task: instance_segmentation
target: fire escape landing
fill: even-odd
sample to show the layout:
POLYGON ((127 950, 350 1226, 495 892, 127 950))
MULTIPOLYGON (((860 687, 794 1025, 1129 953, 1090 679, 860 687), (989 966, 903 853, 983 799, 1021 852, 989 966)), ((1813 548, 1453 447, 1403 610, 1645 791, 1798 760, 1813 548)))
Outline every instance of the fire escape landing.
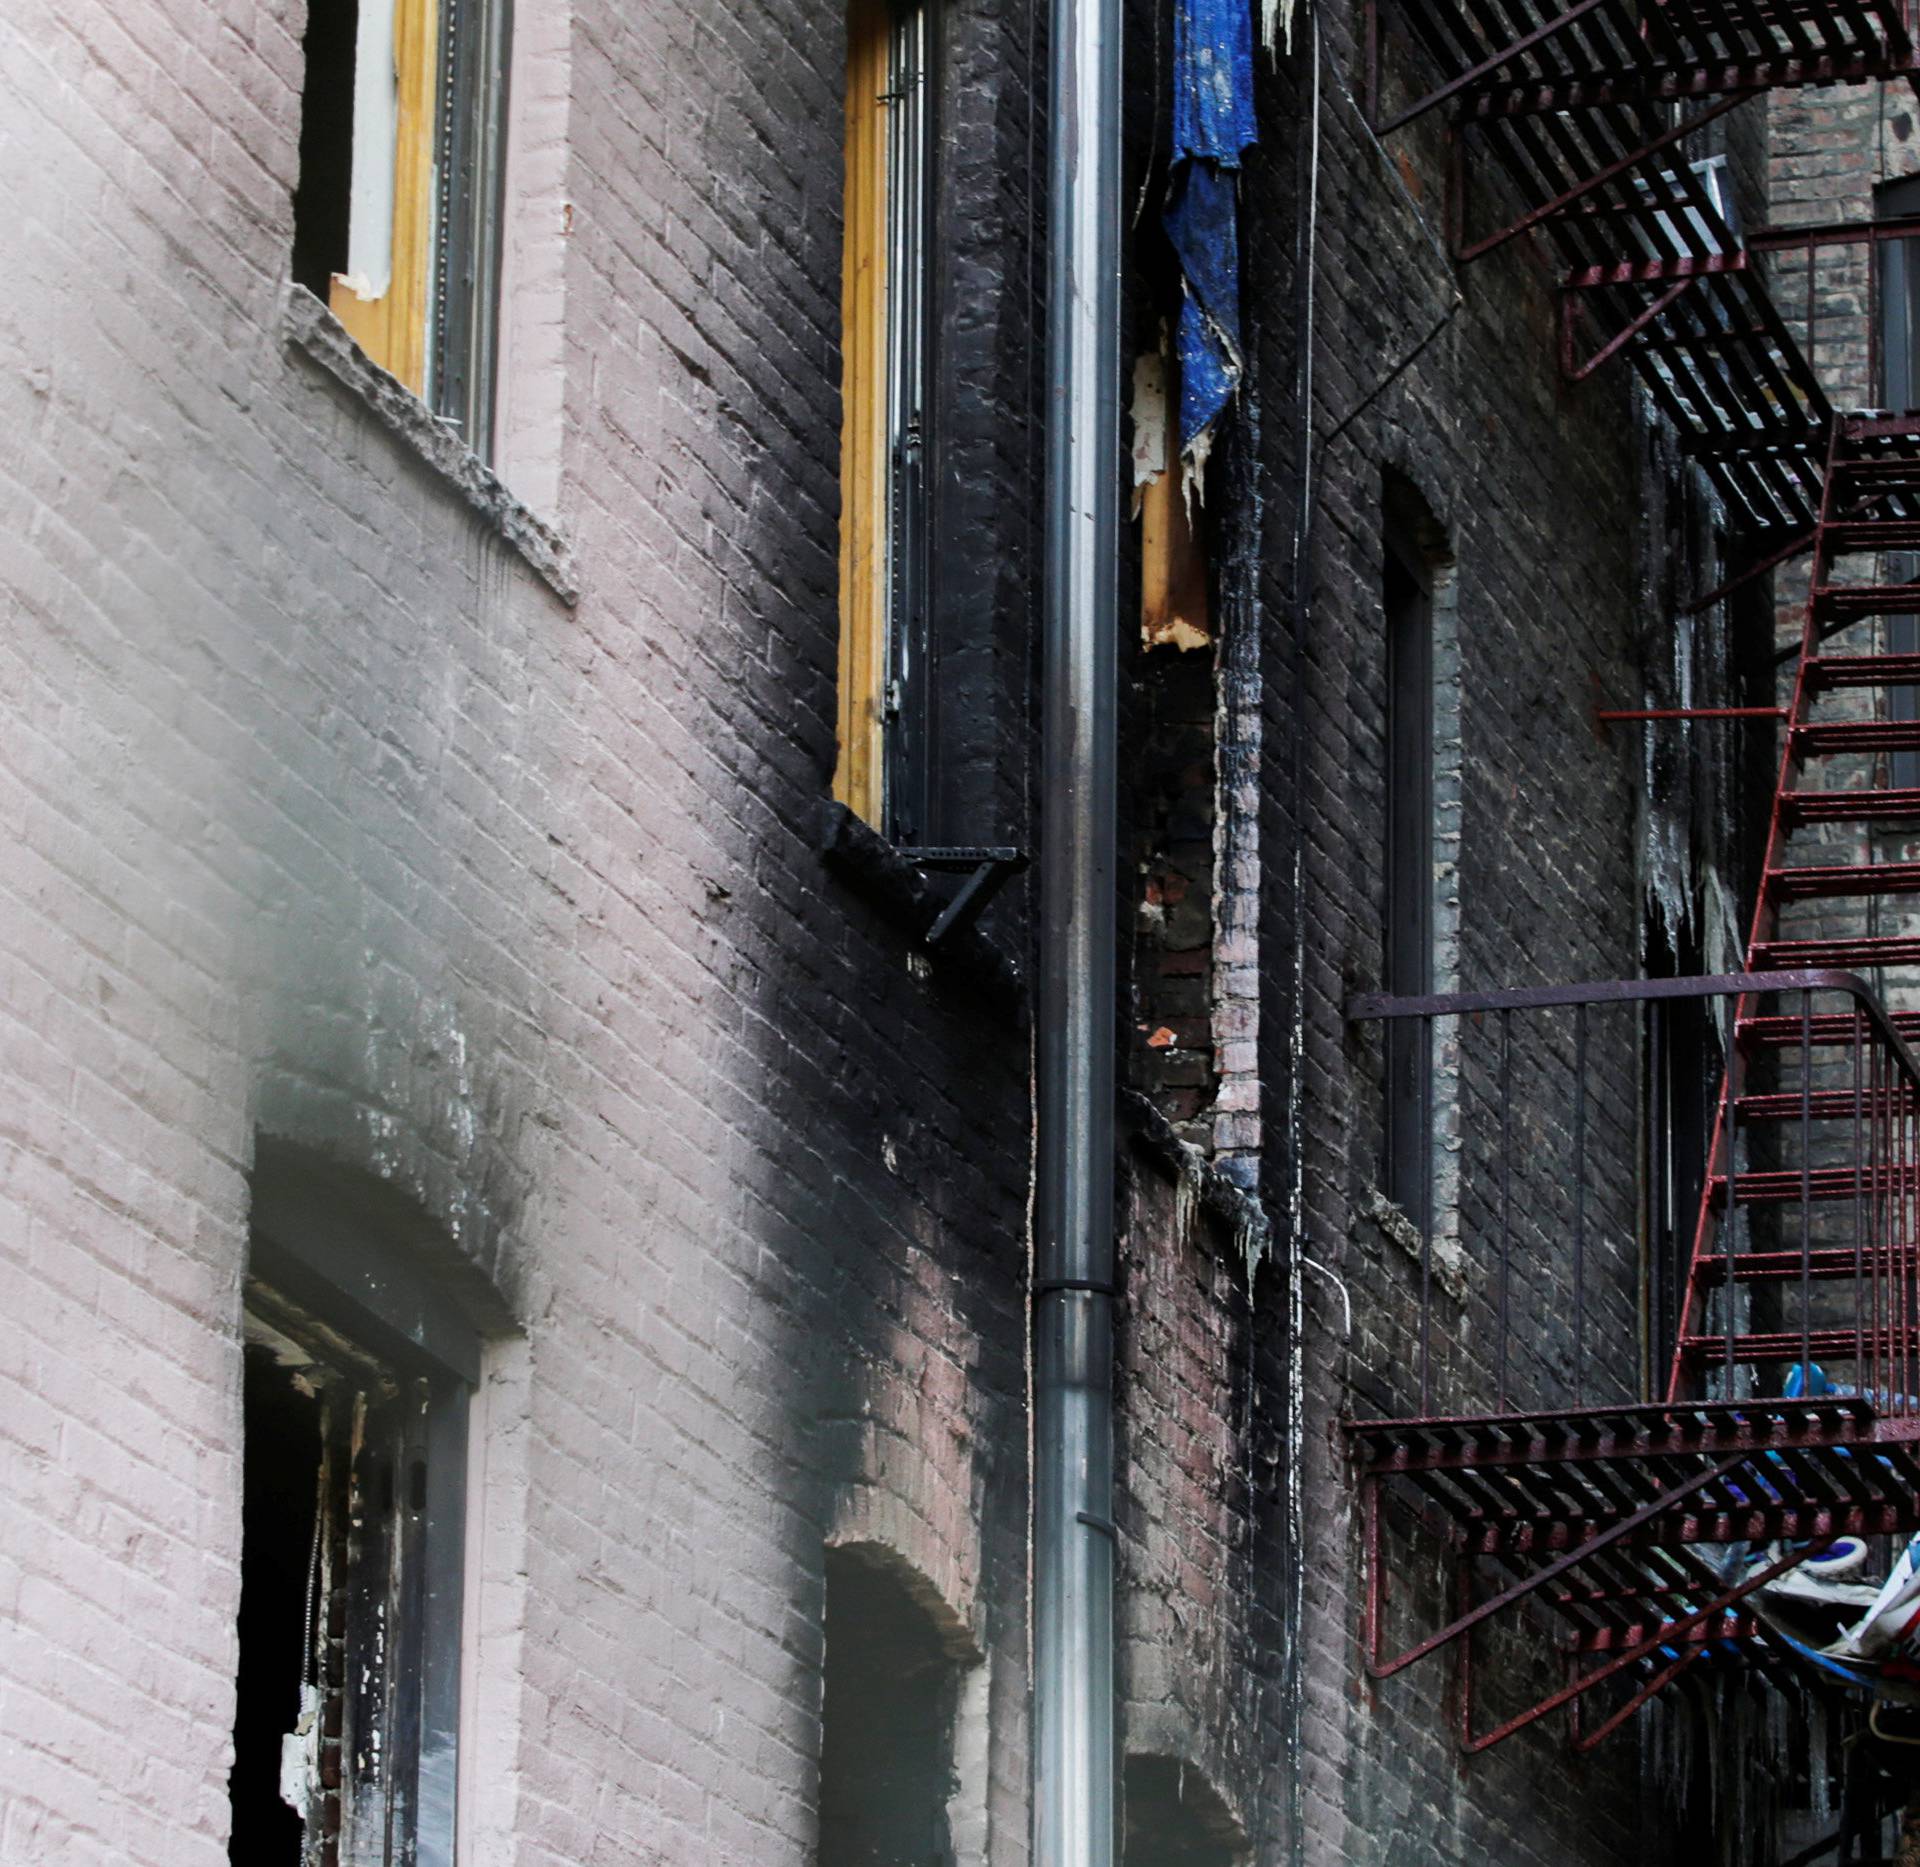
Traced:
POLYGON ((1624 356, 1716 489, 1756 571, 1810 548, 1814 566, 1745 974, 1353 1004, 1355 1020, 1417 1019, 1428 1059, 1417 1416, 1349 1421, 1366 1530, 1365 1656, 1376 1679, 1451 1649, 1463 1746, 1480 1751, 1564 1707, 1579 1747, 1598 1745, 1671 1681, 1702 1663, 1777 1668, 1824 1663, 1770 1612, 1768 1587, 1843 1538, 1905 1537, 1920 1528, 1920 1063, 1920 1015, 1888 1013, 1851 969, 1920 964, 1920 937, 1879 931, 1873 903, 1920 894, 1920 866, 1832 842, 1844 830, 1920 822, 1920 790, 1889 783, 1887 753, 1920 751, 1920 718, 1863 714, 1861 701, 1920 686, 1920 654, 1885 653, 1880 618, 1920 612, 1920 584, 1886 579, 1885 553, 1920 553, 1920 418, 1839 417, 1767 289, 1764 254, 1744 246, 1716 170, 1684 147, 1702 125, 1771 86, 1914 77, 1914 38, 1907 0, 1493 0, 1408 0, 1399 13, 1440 75, 1435 89, 1392 116, 1382 133, 1444 108, 1461 174, 1470 149, 1492 154, 1503 223, 1475 233, 1455 205, 1455 250, 1469 260, 1538 230, 1564 261, 1564 366, 1576 378, 1624 356), (1686 1029, 1726 1059, 1690 1183, 1699 1190, 1684 1273, 1647 1318, 1606 1310, 1595 1262, 1616 1249, 1618 1185, 1635 1171, 1606 1084, 1670 1094, 1665 1049, 1686 1029), (1499 1164, 1497 1193, 1455 1187, 1462 1245, 1488 1278, 1490 1352, 1461 1321, 1436 1345, 1435 1057, 1450 1052, 1462 1159, 1478 1134, 1499 1164), (1515 1090, 1515 1026, 1551 1018, 1569 1117, 1544 1126, 1532 1083, 1515 1090), (1557 1147, 1572 1164, 1546 1229, 1527 1234, 1512 1184, 1557 1147), (1589 1342, 1637 1342, 1644 1324, 1671 1357, 1663 1383, 1612 1365, 1589 1342), (1388 1542, 1408 1532, 1442 1555, 1452 1595, 1396 1570, 1388 1542), (1558 1629, 1560 1675, 1544 1683, 1511 1638, 1542 1623, 1558 1629), (1626 1076, 1595 1071, 1596 1035, 1608 1017, 1631 1024, 1626 1076), (1529 1334, 1528 1307, 1570 1329, 1569 1367, 1529 1334), (1475 1680, 1475 1643, 1502 1655, 1496 1693, 1475 1680))
POLYGON ((1832 412, 1818 377, 1769 296, 1761 258, 1744 246, 1717 169, 1687 161, 1683 145, 1714 119, 1768 88, 1916 76, 1911 0, 1587 0, 1562 9, 1539 0, 1372 0, 1375 67, 1383 16, 1401 19, 1440 75, 1438 86, 1391 116, 1383 134, 1444 108, 1453 132, 1452 230, 1457 257, 1472 261, 1535 229, 1550 241, 1563 265, 1563 362, 1577 380, 1624 355, 1727 503, 1732 524, 1757 544, 1789 550, 1805 542, 1815 519, 1832 412), (1467 227, 1469 192, 1494 195, 1506 211, 1491 230, 1467 227), (1498 184, 1470 192, 1466 181, 1476 156, 1491 157, 1498 184))

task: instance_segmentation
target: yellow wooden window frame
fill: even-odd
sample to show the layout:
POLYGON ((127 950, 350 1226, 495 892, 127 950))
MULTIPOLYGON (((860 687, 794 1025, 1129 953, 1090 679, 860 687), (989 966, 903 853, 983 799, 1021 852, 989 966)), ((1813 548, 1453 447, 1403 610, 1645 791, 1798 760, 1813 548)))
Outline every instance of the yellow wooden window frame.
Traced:
POLYGON ((363 298, 342 275, 333 276, 329 297, 330 309, 366 355, 417 394, 426 393, 428 310, 433 239, 438 86, 439 12, 437 0, 396 0, 394 23, 396 117, 392 268, 388 289, 377 298, 363 298))
POLYGON ((890 0, 849 0, 845 118, 845 198, 842 301, 842 404, 840 568, 839 731, 834 796, 876 828, 882 824, 888 610, 887 559, 888 105, 891 47, 890 0))

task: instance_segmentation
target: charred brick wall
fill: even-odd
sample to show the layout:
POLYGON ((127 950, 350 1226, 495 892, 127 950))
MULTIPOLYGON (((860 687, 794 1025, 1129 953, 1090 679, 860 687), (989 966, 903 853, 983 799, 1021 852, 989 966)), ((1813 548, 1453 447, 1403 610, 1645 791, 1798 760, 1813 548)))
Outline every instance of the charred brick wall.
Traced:
MULTIPOLYGON (((1028 1043, 1017 998, 986 999, 819 858, 818 816, 833 763, 842 47, 838 8, 518 6, 502 475, 487 480, 315 315, 284 310, 299 126, 302 7, 26 6, 0 26, 9 191, 42 204, 6 231, 10 307, 0 328, 8 614, 5 1074, 15 1210, 0 1257, 8 1317, 6 1851, 19 1859, 183 1863, 224 1860, 241 1488, 239 1311, 256 1136, 399 1191, 513 1319, 493 1365, 478 1476, 486 1613, 469 1625, 467 1664, 483 1695, 474 1860, 807 1860, 815 1821, 824 1547, 874 1544, 910 1567, 965 1664, 964 1858, 1020 1859, 1025 1847, 1023 1312, 1028 1043)), ((950 469, 976 635, 962 682, 978 722, 955 811, 982 841, 1024 840, 1031 138, 1029 10, 947 6, 945 206, 951 224, 950 469)))
POLYGON ((1278 1480, 1286 1423, 1285 1303, 1276 1294, 1272 1228, 1257 1202, 1141 1094, 1123 1106, 1121 1301, 1118 1324, 1119 1614, 1117 1661, 1127 1863, 1157 1862, 1139 1837, 1156 1833, 1169 1859, 1283 1861, 1291 1830, 1285 1676, 1289 1645, 1285 1492, 1278 1480), (1176 1788, 1171 1811, 1149 1804, 1145 1790, 1170 1776, 1176 1788))
MULTIPOLYGON (((1643 968, 1637 743, 1595 733, 1593 708, 1642 689, 1641 463, 1631 380, 1618 372, 1572 387, 1557 371, 1557 276, 1551 252, 1524 239, 1463 271, 1445 246, 1447 153, 1435 119, 1380 146, 1362 123, 1362 8, 1324 7, 1271 78, 1264 121, 1294 127, 1261 150, 1248 190, 1261 323, 1254 362, 1265 519, 1257 590, 1269 692, 1263 777, 1262 1074, 1275 1103, 1261 1179, 1269 1209, 1300 1215, 1303 1413, 1295 1440, 1304 1600, 1299 1620, 1300 1858, 1311 1861, 1628 1860, 1641 1855, 1639 1763, 1630 1748, 1573 1760, 1546 1725, 1463 1763, 1445 1660, 1369 1685, 1358 1648, 1361 1563, 1340 1419, 1419 1410, 1419 1231, 1380 1197, 1382 1089, 1379 1033, 1346 1023, 1345 1001, 1381 981, 1384 868, 1384 509, 1390 476, 1418 494, 1450 562, 1452 636, 1436 635, 1435 693, 1453 683, 1458 754, 1437 795, 1436 930, 1453 929, 1435 975, 1464 989, 1637 975, 1643 968), (1273 852, 1296 849, 1303 867, 1297 891, 1273 852)), ((1641 1388, 1633 1170, 1638 1116, 1637 1048, 1632 1028, 1593 1026, 1589 1056, 1586 1326, 1577 1336, 1571 1259, 1574 1031, 1565 1023, 1516 1032, 1518 1126, 1511 1395, 1570 1401, 1575 1378, 1620 1397, 1641 1388)), ((1500 1377, 1498 1219, 1486 1172, 1497 1144, 1496 1026, 1442 1032, 1431 1397, 1436 1411, 1491 1403, 1500 1377)), ((1451 1590, 1433 1541, 1399 1531, 1387 1543, 1389 1588, 1408 1622, 1435 1626, 1451 1590)), ((1547 1645, 1480 1653, 1485 1688, 1504 1700, 1553 1679, 1547 1645)), ((1466 214, 1483 231, 1510 205, 1496 172, 1470 163, 1466 214)), ((1383 57, 1388 101, 1419 85, 1411 46, 1389 34, 1383 57)))

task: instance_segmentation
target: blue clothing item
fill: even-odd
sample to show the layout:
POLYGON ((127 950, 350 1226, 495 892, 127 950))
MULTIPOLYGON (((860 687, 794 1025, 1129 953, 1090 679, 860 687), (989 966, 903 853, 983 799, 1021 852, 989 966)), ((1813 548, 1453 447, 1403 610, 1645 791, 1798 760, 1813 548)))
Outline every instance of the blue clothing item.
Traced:
POLYGON ((1235 173, 1205 160, 1184 164, 1174 175, 1165 217, 1166 229, 1185 278, 1176 338, 1179 368, 1179 444, 1184 454, 1225 408, 1242 373, 1235 173))
POLYGON ((1179 442, 1182 455, 1190 455, 1226 406, 1242 374, 1236 175, 1244 150, 1258 140, 1253 103, 1253 38, 1250 0, 1174 0, 1172 165, 1163 223, 1182 270, 1184 287, 1175 341, 1179 373, 1179 442))
POLYGON ((1172 140, 1174 160, 1202 158, 1237 167, 1242 151, 1258 139, 1253 110, 1252 20, 1249 0, 1176 0, 1174 19, 1172 140))

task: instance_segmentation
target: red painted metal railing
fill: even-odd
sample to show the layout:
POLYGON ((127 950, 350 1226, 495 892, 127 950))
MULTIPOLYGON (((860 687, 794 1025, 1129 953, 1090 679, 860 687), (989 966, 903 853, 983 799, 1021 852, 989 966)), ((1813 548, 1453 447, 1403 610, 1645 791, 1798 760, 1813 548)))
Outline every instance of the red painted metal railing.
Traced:
POLYGON ((1545 1408, 1728 1399, 1768 1393, 1801 1360, 1816 1360, 1894 1415, 1911 1411, 1920 1380, 1920 1074, 1907 1037, 1920 1035, 1920 1014, 1890 1015, 1862 978, 1834 969, 1608 982, 1419 998, 1355 997, 1347 1009, 1353 1023, 1412 1020, 1449 1036, 1451 1091, 1458 1133, 1436 1134, 1448 1091, 1427 1074, 1429 1146, 1452 1144, 1458 1168, 1447 1206, 1472 1218, 1456 1238, 1436 1232, 1434 1153, 1426 1160, 1427 1209, 1404 1215, 1419 1240, 1417 1321, 1394 1365, 1406 1369, 1405 1398, 1429 1419, 1439 1398, 1456 1417, 1545 1408), (1706 1179, 1664 1155, 1695 1111, 1675 1109, 1673 1058, 1685 1042, 1734 1060, 1732 1100, 1701 1076, 1698 1122, 1706 1179), (1484 1285, 1476 1358, 1436 1365, 1434 1316, 1449 1280, 1484 1285), (1514 1314, 1516 1253, 1564 1255, 1560 1314, 1514 1314), (1646 1095, 1659 1175, 1636 1188, 1640 1141, 1613 1115, 1600 1139, 1597 1107, 1646 1095), (1635 1235, 1644 1260, 1595 1265, 1598 1230, 1635 1235), (1777 1307, 1762 1330, 1748 1326, 1745 1301, 1764 1284, 1777 1307), (1675 1223, 1682 1200, 1699 1215, 1692 1241, 1675 1223), (1558 1320, 1564 1359, 1550 1360, 1548 1326, 1558 1320), (1551 1187, 1553 1224, 1540 1219, 1541 1190, 1551 1187), (1643 1297, 1654 1355, 1639 1343, 1643 1297), (1610 1321, 1602 1312, 1603 1283, 1616 1299, 1610 1321), (1633 1277, 1629 1302, 1619 1303, 1623 1272, 1633 1277))
POLYGON ((1785 309, 1809 364, 1819 374, 1825 362, 1852 378, 1853 402, 1871 401, 1882 378, 1880 321, 1874 310, 1881 303, 1885 248, 1920 238, 1920 217, 1905 216, 1871 221, 1770 226, 1749 231, 1743 243, 1746 254, 1766 255, 1773 293, 1785 309), (1834 255, 1850 256, 1857 248, 1861 254, 1837 279, 1823 269, 1834 255))
MULTIPOLYGON (((1360 1474, 1369 1572, 1362 1631, 1370 1675, 1383 1680, 1450 1647, 1458 1654, 1462 1746, 1478 1752, 1606 1687, 1618 1701, 1574 1734, 1589 1749, 1619 1728, 1648 1698, 1705 1658, 1750 1646, 1759 1630, 1748 1598, 1839 1535, 1897 1534, 1920 1526, 1920 1103, 1920 1071, 1907 1042, 1920 1020, 1891 1017, 1861 979, 1838 971, 1789 971, 1352 1002, 1354 1021, 1419 1020, 1452 1078, 1459 1170, 1446 1204, 1474 1220, 1443 1239, 1431 1190, 1419 1214, 1419 1292, 1404 1339, 1387 1344, 1418 1412, 1347 1423, 1360 1474), (1567 1677, 1554 1689, 1478 1729, 1473 1636, 1525 1612, 1557 1622, 1567 1677), (1392 1638, 1387 1517, 1396 1503, 1452 1549, 1457 1593, 1451 1610, 1427 1603, 1433 1626, 1392 1638), (1690 1189, 1681 1151, 1663 1146, 1693 1113, 1675 1106, 1676 1057, 1716 1042, 1735 1061, 1734 1096, 1690 1189), (1639 1149, 1605 1113, 1624 1083, 1643 1091, 1656 1136, 1651 1171, 1626 1202, 1639 1149), (1688 1265, 1678 1213, 1692 1191, 1710 1235, 1688 1265), (1795 1370, 1817 1366, 1836 1392, 1809 1399, 1795 1370), (1615 1250, 1626 1204, 1640 1250, 1615 1250), (1436 1354, 1436 1316, 1449 1314, 1453 1352, 1436 1354), (1753 1563, 1727 1561, 1736 1543, 1776 1552, 1753 1563), (1661 1362, 1675 1370, 1664 1401, 1649 1397, 1661 1362), (1535 1210, 1542 1186, 1561 1193, 1548 1223, 1535 1210)), ((1696 1133, 1705 1131, 1712 1105, 1703 1075, 1696 1133)))
POLYGON ((1421 1122, 1425 1161, 1413 1215, 1420 1275, 1407 1341, 1371 1395, 1382 1417, 1348 1422, 1363 1491, 1370 1565, 1364 1634, 1370 1672, 1383 1679, 1447 1647, 1461 1657, 1464 1744, 1480 1750, 1614 1682, 1627 1694, 1575 1741, 1597 1744, 1653 1693, 1713 1652, 1777 1661, 1749 1598, 1840 1536, 1903 1535, 1920 1528, 1920 1076, 1912 1049, 1920 1014, 1888 1012, 1852 968, 1920 965, 1920 920, 1888 932, 1867 908, 1920 897, 1920 863, 1881 860, 1871 829, 1920 825, 1920 793, 1888 782, 1890 754, 1920 750, 1920 724, 1862 705, 1877 694, 1920 686, 1920 653, 1886 652, 1879 621, 1920 604, 1920 585, 1884 580, 1882 553, 1920 551, 1920 418, 1839 420, 1825 468, 1797 675, 1781 726, 1780 770, 1744 974, 1694 980, 1625 982, 1417 1000, 1356 999, 1355 1021, 1416 1019, 1428 1030, 1421 1122), (1471 1648, 1476 1631, 1537 1609, 1560 1621, 1565 1684, 1476 1730, 1471 1648), (1429 1631, 1391 1635, 1385 1508, 1396 1499, 1453 1550, 1460 1599, 1429 1631), (1437 1200, 1436 1140, 1448 1165, 1437 1200), (1516 1042, 1516 1021, 1545 1035, 1516 1042))

